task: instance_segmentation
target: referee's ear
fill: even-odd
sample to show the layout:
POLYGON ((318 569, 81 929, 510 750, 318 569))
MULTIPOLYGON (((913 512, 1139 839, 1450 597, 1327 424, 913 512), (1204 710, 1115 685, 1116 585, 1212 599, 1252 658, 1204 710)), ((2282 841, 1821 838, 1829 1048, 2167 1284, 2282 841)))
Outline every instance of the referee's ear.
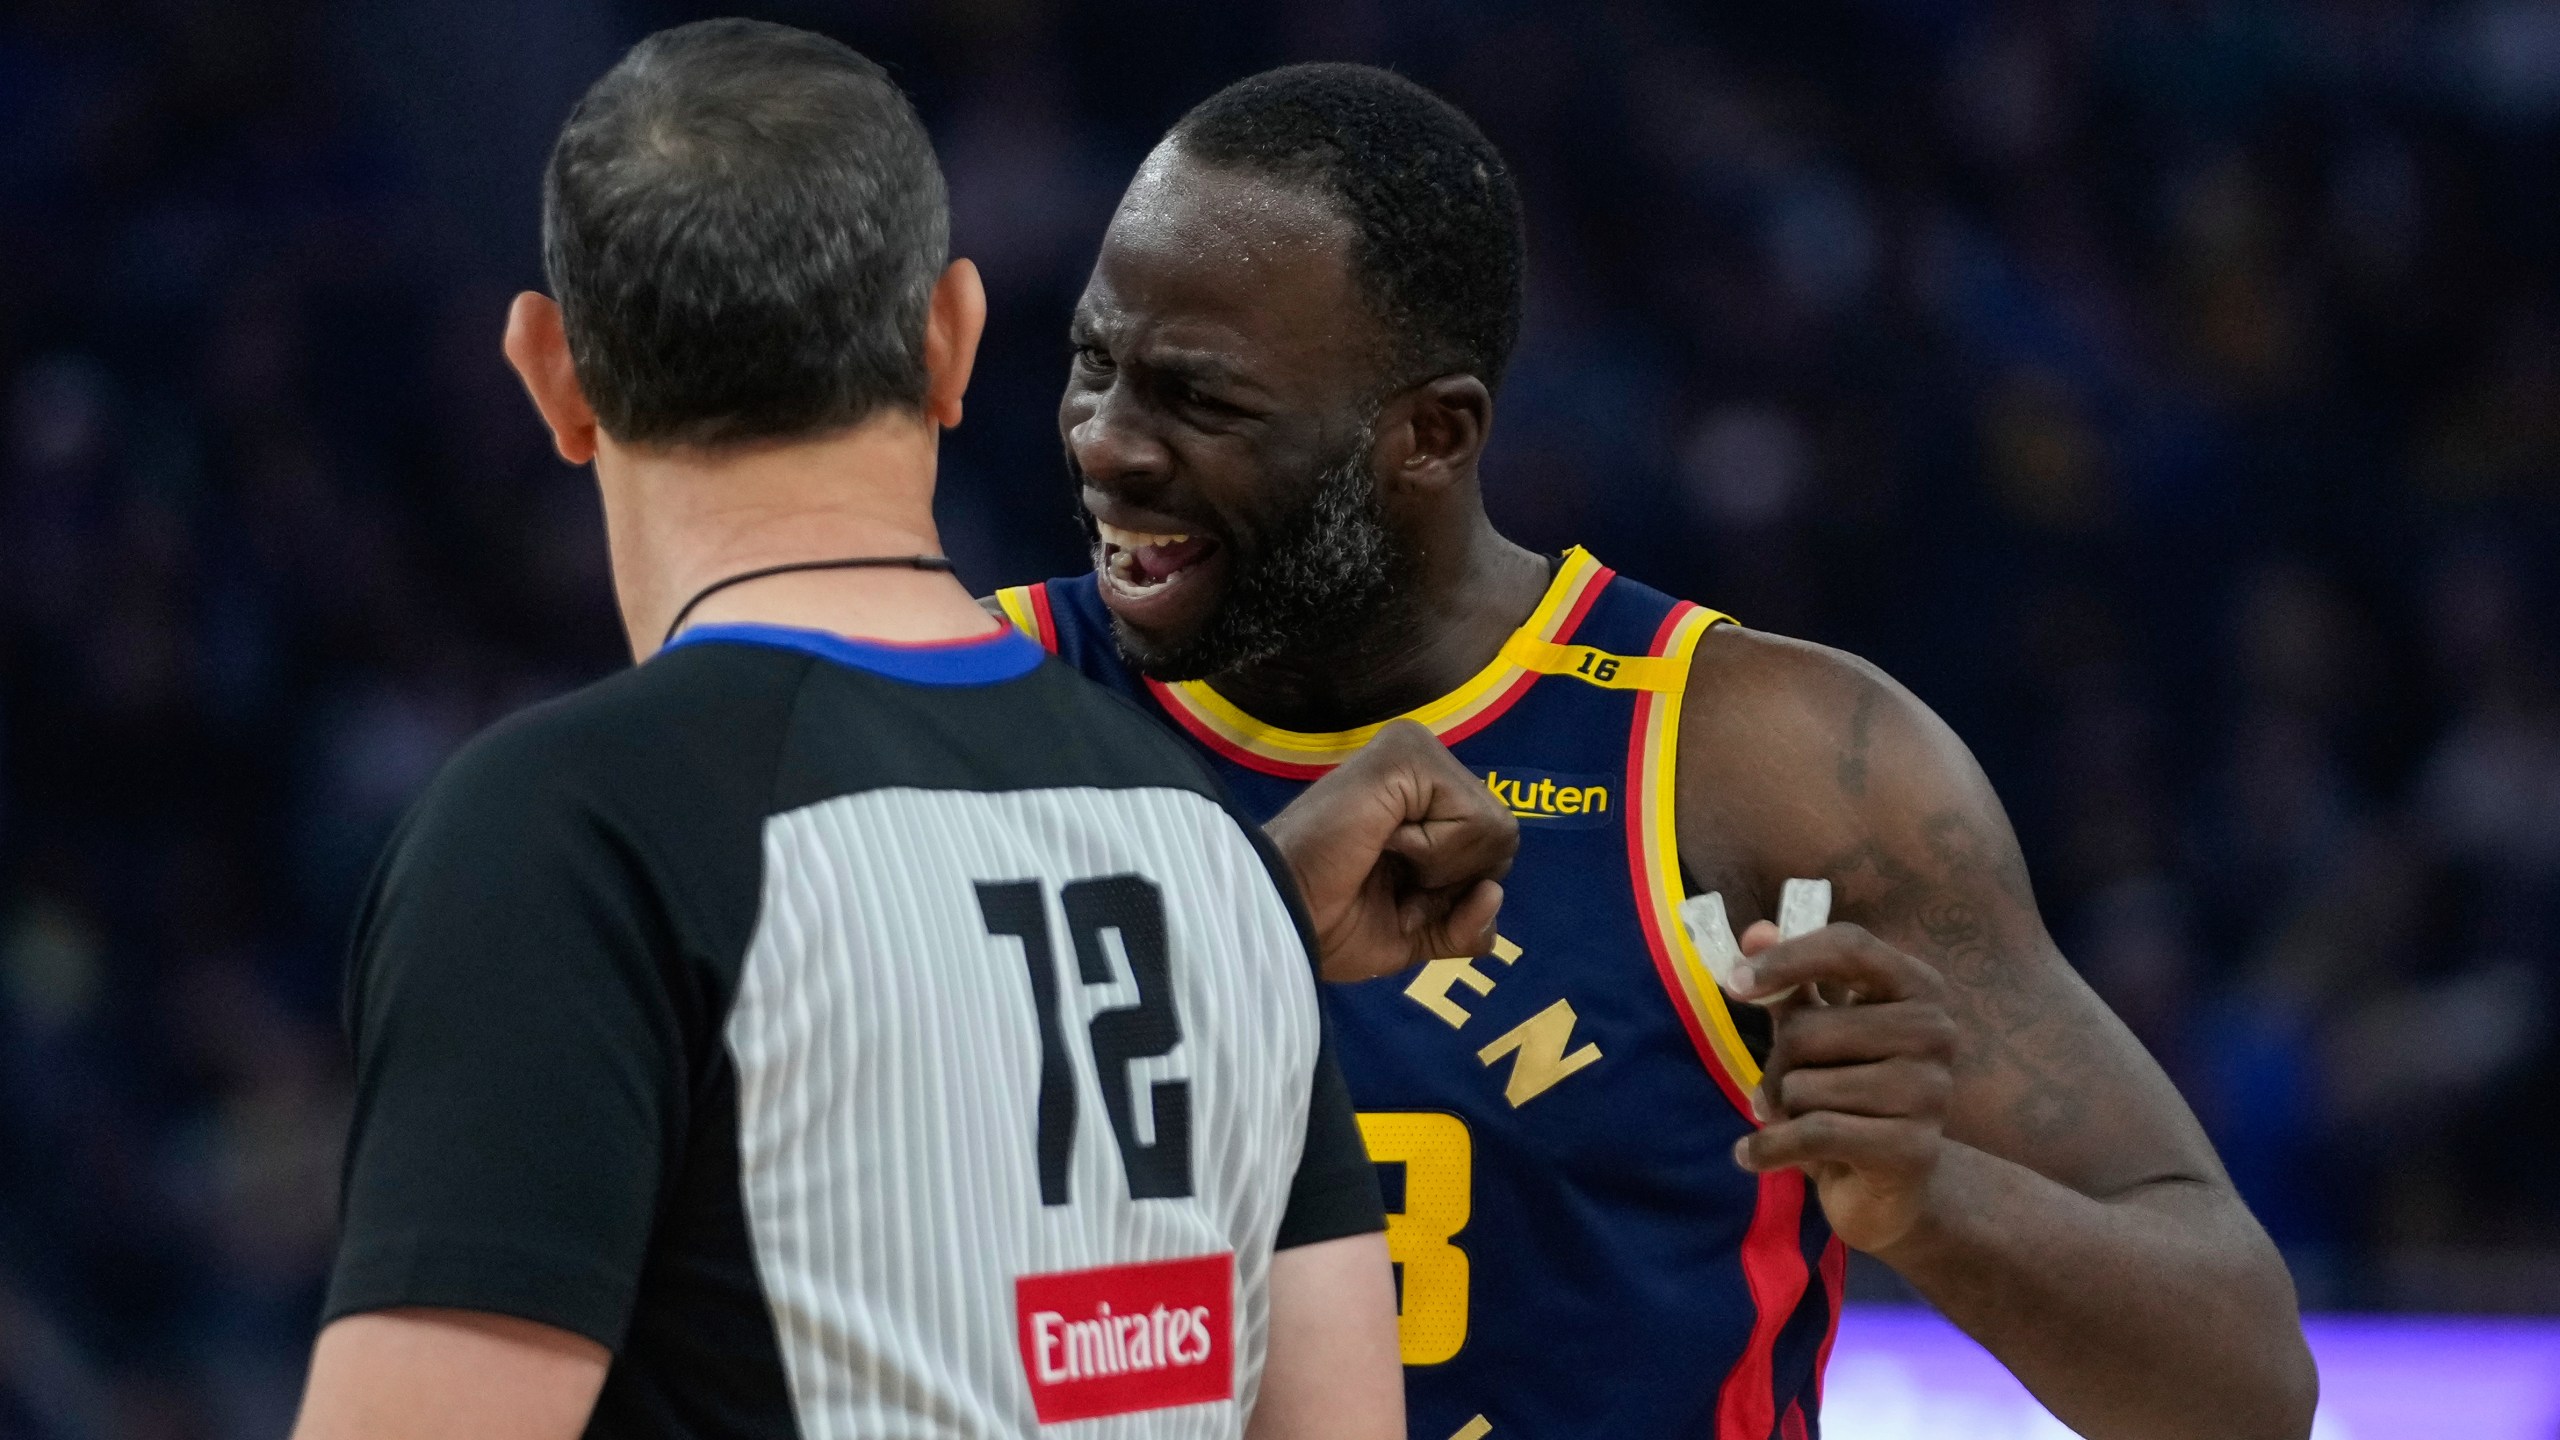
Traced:
POLYGON ((576 375, 557 301, 529 290, 514 297, 502 346, 506 357, 519 376, 552 436, 558 453, 571 465, 583 465, 595 458, 599 424, 576 375))
POLYGON ((962 398, 970 379, 987 315, 987 302, 981 278, 974 264, 965 258, 953 260, 936 282, 929 304, 924 347, 926 386, 923 414, 930 423, 946 430, 962 422, 962 398))

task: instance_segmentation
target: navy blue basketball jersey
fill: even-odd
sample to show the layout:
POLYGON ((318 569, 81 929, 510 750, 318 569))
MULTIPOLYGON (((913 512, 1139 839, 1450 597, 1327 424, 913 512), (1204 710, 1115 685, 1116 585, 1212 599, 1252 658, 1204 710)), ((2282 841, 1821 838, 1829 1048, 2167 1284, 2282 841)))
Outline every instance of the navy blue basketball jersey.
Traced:
MULTIPOLYGON (((1676 914, 1684 889, 1672 821, 1678 722, 1694 645, 1722 616, 1617 576, 1578 548, 1565 555, 1543 600, 1491 664, 1454 692, 1412 711, 1518 815, 1523 830, 1493 956, 1436 960, 1397 977, 1327 989, 1339 1056, 1388 1197, 1412 1440, 1805 1440, 1816 1435, 1820 1374, 1837 1313, 1844 1257, 1799 1171, 1754 1177, 1735 1166, 1730 1149, 1753 1125, 1746 1096, 1759 1070, 1676 914)), ((999 593, 1009 618, 1062 658, 1162 716, 1201 747, 1245 809, 1265 819, 1376 731, 1310 734, 1263 725, 1201 682, 1159 683, 1138 675, 1120 657, 1091 574, 999 593)))

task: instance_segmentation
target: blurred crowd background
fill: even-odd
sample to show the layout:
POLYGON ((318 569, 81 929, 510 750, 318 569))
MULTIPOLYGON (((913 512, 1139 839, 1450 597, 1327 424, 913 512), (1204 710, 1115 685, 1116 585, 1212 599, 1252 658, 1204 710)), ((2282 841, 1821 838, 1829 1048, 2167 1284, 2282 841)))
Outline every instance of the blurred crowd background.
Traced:
MULTIPOLYGON (((1487 483, 1498 520, 1536 545, 1579 543, 1651 583, 1880 661, 1952 720, 2008 798, 2064 948, 2180 1081, 2316 1307, 2560 1310, 2560 625, 2560 4, 2552 0, 1801 0, 1761 5, 1336 0, 862 3, 746 5, 836 35, 894 66, 943 147, 959 248, 984 268, 996 306, 967 425, 947 441, 946 539, 981 588, 1080 566, 1054 424, 1067 314, 1117 190, 1163 126, 1223 82, 1291 58, 1390 63, 1468 108, 1516 163, 1531 215, 1531 321, 1501 404, 1487 483)), ((507 295, 537 282, 537 174, 574 96, 646 29, 707 13, 669 0, 15 0, 0 9, 0 1436, 252 1437, 283 1433, 327 1263, 346 1071, 335 1009, 347 912, 389 826, 454 745, 498 715, 624 664, 589 480, 551 457, 496 348, 507 295)))

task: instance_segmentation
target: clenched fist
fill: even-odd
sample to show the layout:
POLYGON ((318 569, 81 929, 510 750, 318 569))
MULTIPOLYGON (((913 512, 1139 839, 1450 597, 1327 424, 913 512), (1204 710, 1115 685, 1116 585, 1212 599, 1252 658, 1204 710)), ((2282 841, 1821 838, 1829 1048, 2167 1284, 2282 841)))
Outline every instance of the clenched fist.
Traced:
POLYGON ((1432 958, 1489 953, 1507 874, 1518 846, 1517 822, 1507 808, 1422 725, 1402 720, 1385 726, 1367 746, 1317 781, 1264 827, 1295 873, 1315 930, 1324 979, 1343 983, 1391 974, 1432 958))

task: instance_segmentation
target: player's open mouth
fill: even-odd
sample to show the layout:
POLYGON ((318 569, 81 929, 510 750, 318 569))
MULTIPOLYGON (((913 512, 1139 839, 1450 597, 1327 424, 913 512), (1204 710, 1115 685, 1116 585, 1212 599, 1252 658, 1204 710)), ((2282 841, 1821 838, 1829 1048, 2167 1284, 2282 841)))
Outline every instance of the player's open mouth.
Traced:
POLYGON ((1151 600, 1179 587, 1216 553, 1219 544, 1210 537, 1185 533, 1161 533, 1129 530, 1096 520, 1103 551, 1097 567, 1106 590, 1129 602, 1151 600))

